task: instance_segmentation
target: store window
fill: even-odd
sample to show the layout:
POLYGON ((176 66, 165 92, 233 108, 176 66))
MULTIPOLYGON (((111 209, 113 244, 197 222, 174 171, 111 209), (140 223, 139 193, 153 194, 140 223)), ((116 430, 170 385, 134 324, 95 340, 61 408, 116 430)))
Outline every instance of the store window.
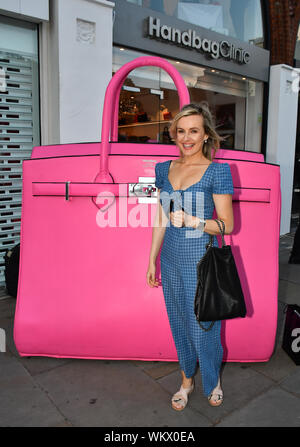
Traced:
POLYGON ((6 250, 14 247, 20 240, 22 193, 22 161, 31 157, 32 147, 40 144, 39 120, 39 86, 38 63, 38 25, 33 23, 18 20, 0 15, 0 146, 0 275, 0 285, 5 284, 4 272, 5 268, 4 258, 6 250))
MULTIPOLYGON (((263 83, 234 74, 230 74, 217 70, 169 60, 182 75, 190 93, 191 102, 207 101, 215 119, 216 130, 223 139, 221 143, 221 148, 261 152, 263 89, 263 83)), ((174 144, 170 138, 168 130, 171 120, 179 110, 178 94, 172 80, 165 71, 155 67, 141 67, 131 72, 125 82, 120 96, 119 109, 119 141, 152 143, 153 142, 174 144)), ((114 46, 113 55, 113 73, 126 63, 145 54, 114 46)))
POLYGON ((128 2, 171 16, 175 17, 189 23, 209 29, 228 36, 234 37, 242 41, 251 43, 261 47, 264 47, 262 16, 261 5, 260 0, 221 0, 217 1, 211 0, 127 0, 128 2))

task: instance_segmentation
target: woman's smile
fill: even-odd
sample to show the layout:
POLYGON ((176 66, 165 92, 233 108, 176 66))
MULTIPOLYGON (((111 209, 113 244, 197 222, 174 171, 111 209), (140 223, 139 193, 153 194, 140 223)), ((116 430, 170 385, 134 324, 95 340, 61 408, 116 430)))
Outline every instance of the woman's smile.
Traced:
POLYGON ((191 149, 194 147, 194 144, 183 144, 184 149, 188 149, 186 150, 191 149))

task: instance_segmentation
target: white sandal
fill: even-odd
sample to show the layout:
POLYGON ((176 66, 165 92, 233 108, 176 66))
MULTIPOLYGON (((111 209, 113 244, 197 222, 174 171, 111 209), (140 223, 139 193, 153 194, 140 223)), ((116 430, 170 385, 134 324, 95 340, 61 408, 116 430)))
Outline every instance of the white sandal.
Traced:
POLYGON ((208 400, 211 406, 220 406, 223 402, 223 393, 221 392, 216 393, 215 391, 215 393, 211 393, 208 398, 208 400), (217 399, 212 399, 213 396, 217 396, 217 399))
POLYGON ((194 380, 192 384, 189 388, 184 388, 182 385, 180 389, 176 394, 173 395, 172 400, 172 408, 177 411, 182 411, 186 406, 188 401, 188 397, 192 392, 194 389, 194 380), (175 406, 174 403, 179 403, 182 405, 179 407, 175 406))
POLYGON ((221 388, 220 382, 220 378, 217 385, 215 388, 212 393, 208 396, 208 400, 211 406, 220 406, 223 402, 223 392, 221 388), (217 399, 213 399, 213 396, 217 396, 217 399))

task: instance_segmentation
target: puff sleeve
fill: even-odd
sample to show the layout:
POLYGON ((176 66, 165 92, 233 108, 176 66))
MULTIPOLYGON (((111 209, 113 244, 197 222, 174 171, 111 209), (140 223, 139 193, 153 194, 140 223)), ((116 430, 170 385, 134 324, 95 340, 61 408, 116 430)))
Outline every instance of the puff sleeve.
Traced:
POLYGON ((163 184, 162 167, 162 163, 157 163, 155 166, 155 186, 160 189, 162 188, 163 184))
POLYGON ((232 177, 229 164, 227 163, 217 163, 214 175, 213 192, 215 194, 233 194, 234 192, 232 177))

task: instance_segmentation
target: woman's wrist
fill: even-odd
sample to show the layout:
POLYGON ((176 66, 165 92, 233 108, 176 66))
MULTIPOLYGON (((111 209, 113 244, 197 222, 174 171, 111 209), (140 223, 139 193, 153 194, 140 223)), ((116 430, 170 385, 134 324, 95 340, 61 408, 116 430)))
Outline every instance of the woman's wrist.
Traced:
POLYGON ((194 219, 193 225, 192 225, 194 229, 198 229, 204 231, 204 230, 206 223, 205 219, 200 218, 196 216, 195 215, 193 221, 194 219))
POLYGON ((200 223, 200 218, 199 218, 195 216, 193 216, 193 224, 192 226, 195 230, 200 223))

